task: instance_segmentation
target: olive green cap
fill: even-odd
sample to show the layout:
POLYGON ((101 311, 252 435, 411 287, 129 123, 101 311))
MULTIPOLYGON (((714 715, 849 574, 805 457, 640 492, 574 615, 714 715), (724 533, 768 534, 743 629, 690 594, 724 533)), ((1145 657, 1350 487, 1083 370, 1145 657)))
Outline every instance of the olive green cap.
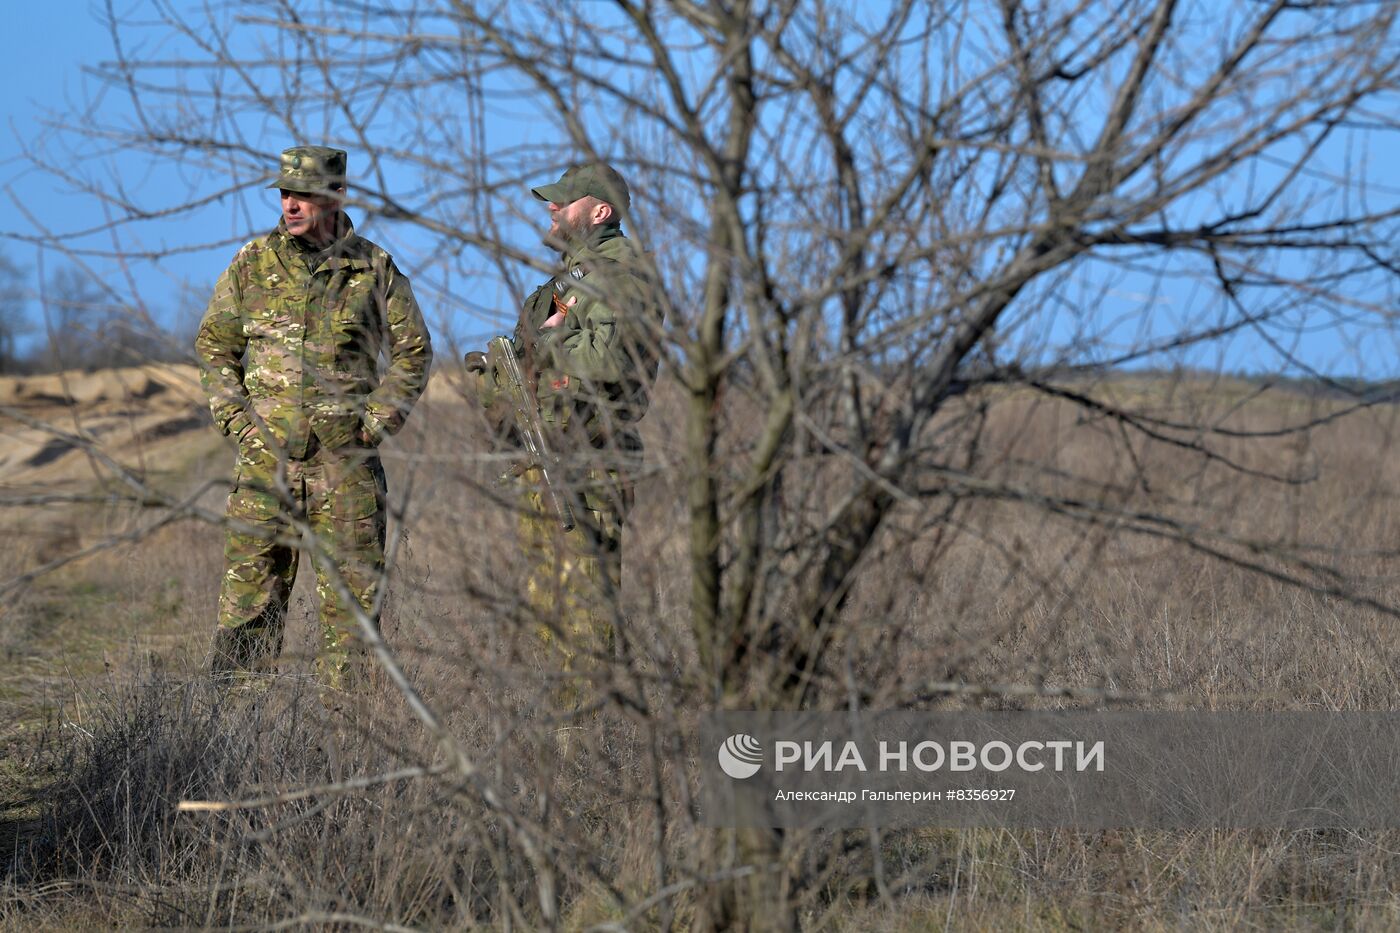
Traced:
POLYGON ((557 182, 531 189, 533 194, 541 200, 567 205, 583 197, 591 195, 610 204, 621 214, 626 214, 630 207, 630 193, 624 178, 614 169, 605 163, 590 163, 569 167, 557 182))
POLYGON ((318 146, 297 146, 284 150, 281 155, 279 176, 267 188, 277 188, 305 194, 326 194, 344 186, 346 173, 347 153, 343 150, 318 146))

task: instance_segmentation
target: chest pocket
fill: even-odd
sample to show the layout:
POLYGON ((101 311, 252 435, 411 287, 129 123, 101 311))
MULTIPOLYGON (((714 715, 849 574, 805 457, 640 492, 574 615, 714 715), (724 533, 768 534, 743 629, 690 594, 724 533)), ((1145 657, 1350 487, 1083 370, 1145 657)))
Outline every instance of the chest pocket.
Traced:
POLYGON ((376 349, 380 335, 379 303, 375 301, 377 279, 370 270, 357 268, 336 273, 327 290, 325 301, 331 328, 330 338, 333 345, 339 349, 362 348, 369 350, 376 349))
POLYGON ((294 282, 282 271, 271 271, 254 277, 245 285, 243 328, 244 336, 252 340, 269 340, 284 343, 300 331, 305 295, 302 285, 294 282))
POLYGON ((537 329, 552 312, 552 290, 553 280, 537 288, 526 300, 525 305, 527 310, 524 318, 532 329, 537 329))

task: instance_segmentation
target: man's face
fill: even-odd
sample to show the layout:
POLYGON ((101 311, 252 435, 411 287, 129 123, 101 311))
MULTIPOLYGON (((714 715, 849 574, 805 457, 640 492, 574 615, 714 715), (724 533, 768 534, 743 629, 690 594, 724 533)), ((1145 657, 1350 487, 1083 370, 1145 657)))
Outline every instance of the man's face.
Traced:
POLYGON ((289 234, 315 241, 324 241, 332 238, 339 206, 337 198, 327 195, 309 194, 280 189, 280 198, 283 219, 289 234))
POLYGON ((593 225, 592 216, 594 209, 600 202, 592 196, 586 196, 567 204, 549 203, 548 208, 551 218, 551 225, 547 233, 546 239, 555 243, 564 243, 585 238, 593 225))

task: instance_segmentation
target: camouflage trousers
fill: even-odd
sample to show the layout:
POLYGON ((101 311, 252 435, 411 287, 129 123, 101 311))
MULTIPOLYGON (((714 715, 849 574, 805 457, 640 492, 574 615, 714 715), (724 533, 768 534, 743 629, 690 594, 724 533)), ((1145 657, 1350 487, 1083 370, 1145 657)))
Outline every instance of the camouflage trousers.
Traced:
POLYGON ((616 470, 594 470, 572 489, 576 527, 565 533, 540 484, 539 470, 531 469, 522 476, 523 494, 519 524, 522 548, 528 564, 527 597, 543 644, 554 649, 565 672, 611 653, 614 637, 613 623, 621 590, 622 568, 622 530, 633 499, 631 484, 616 470))
POLYGON ((298 524, 308 529, 317 544, 313 550, 321 632, 316 671, 324 685, 338 690, 354 677, 366 656, 349 605, 339 597, 331 571, 333 567, 358 605, 370 613, 383 575, 386 534, 386 483, 377 453, 367 448, 318 449, 306 460, 281 459, 259 445, 240 444, 234 486, 228 499, 225 547, 226 567, 222 584, 212 666, 216 676, 273 669, 282 644, 286 610, 299 563, 298 524))

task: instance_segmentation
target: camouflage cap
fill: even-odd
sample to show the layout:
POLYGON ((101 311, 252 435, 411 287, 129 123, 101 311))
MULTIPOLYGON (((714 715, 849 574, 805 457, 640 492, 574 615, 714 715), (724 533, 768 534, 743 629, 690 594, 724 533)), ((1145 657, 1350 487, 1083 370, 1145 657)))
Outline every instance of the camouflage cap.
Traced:
POLYGON ((630 193, 627 185, 621 174, 605 163, 592 163, 573 166, 566 170, 557 182, 531 189, 533 194, 541 200, 559 204, 569 204, 583 197, 591 195, 609 203, 621 214, 626 214, 630 206, 630 193))
POLYGON ((285 149, 281 155, 279 176, 267 188, 277 188, 305 194, 325 194, 344 186, 348 153, 342 150, 318 146, 298 146, 285 149))

